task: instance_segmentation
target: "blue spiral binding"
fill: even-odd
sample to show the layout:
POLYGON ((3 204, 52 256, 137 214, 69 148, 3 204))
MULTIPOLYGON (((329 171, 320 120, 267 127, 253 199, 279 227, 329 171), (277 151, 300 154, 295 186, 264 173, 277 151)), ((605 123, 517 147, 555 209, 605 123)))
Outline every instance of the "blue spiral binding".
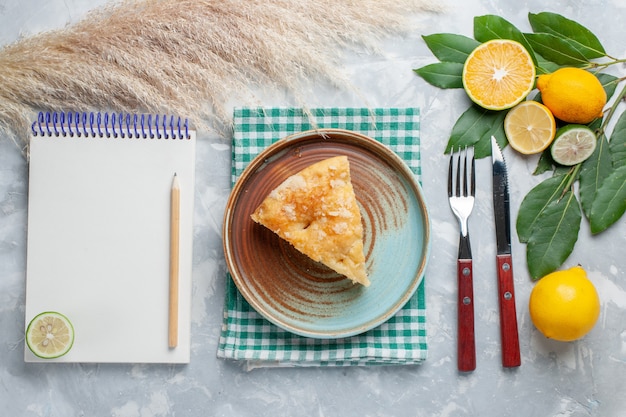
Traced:
POLYGON ((179 117, 164 115, 125 114, 92 112, 40 112, 36 121, 32 123, 31 128, 33 136, 90 137, 153 139, 189 139, 189 120, 179 117))

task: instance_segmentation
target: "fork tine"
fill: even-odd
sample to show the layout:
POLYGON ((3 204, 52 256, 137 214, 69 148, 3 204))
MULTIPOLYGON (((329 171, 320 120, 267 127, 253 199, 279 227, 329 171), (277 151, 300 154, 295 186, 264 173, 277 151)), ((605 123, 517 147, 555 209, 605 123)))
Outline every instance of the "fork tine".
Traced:
POLYGON ((448 178, 448 198, 453 196, 460 197, 475 196, 475 190, 476 186, 475 179, 475 159, 473 147, 466 147, 455 151, 451 150, 449 163, 448 178))
POLYGON ((455 191, 455 195, 460 197, 461 193, 460 184, 461 180, 460 176, 461 166, 461 152, 459 150, 457 161, 456 178, 455 191))
POLYGON ((463 150, 463 159, 464 157, 463 166, 463 181, 462 179, 463 185, 463 196, 468 196, 468 183, 467 185, 468 179, 468 163, 467 159, 468 151, 466 146, 463 150))
POLYGON ((450 155, 449 167, 448 178, 448 197, 452 197, 453 183, 452 185, 453 179, 453 166, 454 152, 455 151, 451 150, 450 155))
POLYGON ((471 196, 475 196, 475 190, 476 186, 475 179, 475 159, 474 152, 472 152, 471 163, 471 196))

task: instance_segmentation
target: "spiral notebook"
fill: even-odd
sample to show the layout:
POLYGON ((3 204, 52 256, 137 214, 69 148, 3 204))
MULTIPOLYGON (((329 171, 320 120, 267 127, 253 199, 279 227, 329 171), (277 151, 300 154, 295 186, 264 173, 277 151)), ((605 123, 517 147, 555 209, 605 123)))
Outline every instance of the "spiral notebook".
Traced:
POLYGON ((26 296, 25 319, 26 325, 40 312, 53 311, 64 314, 73 325, 75 334, 74 344, 68 353, 56 359, 40 359, 25 345, 25 361, 124 363, 188 363, 190 358, 190 317, 195 159, 195 133, 185 120, 169 116, 68 113, 41 113, 32 126, 30 142, 26 296), (168 339, 171 235, 172 187, 174 174, 180 186, 179 261, 178 294, 177 347, 169 348, 168 339))

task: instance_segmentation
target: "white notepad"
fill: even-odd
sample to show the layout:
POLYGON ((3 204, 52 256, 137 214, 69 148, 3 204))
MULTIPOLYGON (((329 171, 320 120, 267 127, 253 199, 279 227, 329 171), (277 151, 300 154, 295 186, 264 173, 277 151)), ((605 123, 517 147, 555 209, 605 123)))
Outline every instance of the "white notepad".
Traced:
POLYGON ((71 114, 42 115, 33 126, 34 134, 30 142, 26 300, 25 316, 26 326, 39 312, 56 311, 68 317, 76 331, 74 345, 66 355, 56 359, 39 359, 25 346, 25 362, 79 362, 188 363, 190 358, 190 313, 192 264, 195 155, 195 133, 171 118, 143 118, 137 128, 137 118, 125 117, 85 117, 71 114), (180 243, 178 347, 168 347, 168 318, 170 243, 170 201, 172 180, 175 173, 180 183, 180 243))

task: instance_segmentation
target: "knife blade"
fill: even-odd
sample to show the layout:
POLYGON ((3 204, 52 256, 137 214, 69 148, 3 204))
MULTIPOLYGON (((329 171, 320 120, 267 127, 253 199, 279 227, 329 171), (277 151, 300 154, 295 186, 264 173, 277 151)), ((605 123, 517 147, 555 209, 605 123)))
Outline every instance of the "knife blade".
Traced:
POLYGON ((493 197, 497 250, 496 260, 498 280, 498 299, 499 303, 502 353, 502 366, 507 367, 516 367, 521 365, 518 330, 516 313, 511 246, 511 237, 509 191, 507 169, 502 152, 494 136, 491 136, 493 186, 493 197))

